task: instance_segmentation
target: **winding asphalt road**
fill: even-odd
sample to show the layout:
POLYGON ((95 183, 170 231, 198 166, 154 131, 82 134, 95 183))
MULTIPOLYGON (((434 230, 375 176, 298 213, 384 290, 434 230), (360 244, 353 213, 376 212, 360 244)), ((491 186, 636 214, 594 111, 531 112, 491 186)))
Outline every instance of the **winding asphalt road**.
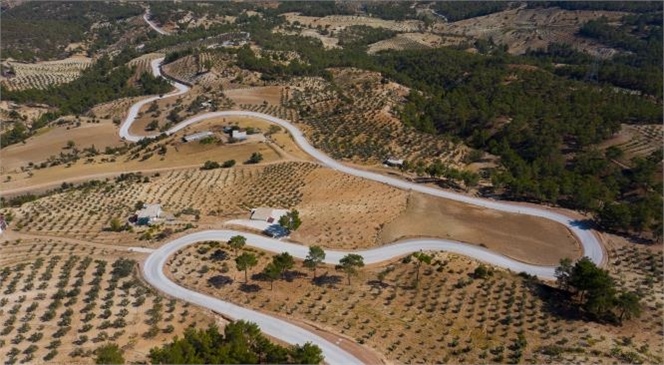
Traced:
MULTIPOLYGON (((271 316, 184 288, 171 281, 164 273, 163 268, 170 256, 187 245, 207 240, 227 241, 231 236, 240 234, 247 237, 247 245, 277 253, 288 252, 295 257, 302 259, 308 254, 308 247, 281 241, 258 235, 232 230, 208 230, 187 235, 172 241, 155 250, 143 264, 144 279, 156 288, 170 295, 224 314, 236 319, 250 320, 258 324, 263 332, 289 343, 302 343, 310 341, 320 346, 328 364, 349 364, 362 363, 357 358, 328 341, 307 330, 271 316)), ((298 145, 322 164, 342 172, 396 187, 499 211, 545 218, 562 224, 572 231, 582 245, 585 255, 598 264, 602 263, 604 255, 599 239, 589 229, 573 219, 545 208, 527 207, 522 205, 471 197, 456 193, 410 183, 399 179, 349 167, 336 161, 309 144, 300 130, 288 121, 265 114, 247 111, 223 111, 202 114, 185 120, 166 132, 170 135, 190 125, 207 119, 231 116, 242 116, 259 118, 278 125, 289 131, 298 145)), ((442 250, 468 256, 490 264, 519 272, 525 272, 546 279, 554 278, 554 267, 527 264, 504 256, 478 246, 443 239, 412 239, 381 247, 356 252, 364 257, 365 263, 370 264, 388 260, 420 250, 427 251, 442 250)), ((130 129, 142 106, 160 98, 177 96, 185 93, 190 89, 185 85, 171 80, 176 90, 163 96, 149 97, 133 105, 120 129, 120 136, 127 141, 137 142, 144 138, 156 137, 131 134, 130 129)), ((326 263, 335 264, 348 252, 327 250, 326 263)), ((157 76, 163 76, 158 66, 163 59, 158 59, 151 62, 153 73, 157 76)))

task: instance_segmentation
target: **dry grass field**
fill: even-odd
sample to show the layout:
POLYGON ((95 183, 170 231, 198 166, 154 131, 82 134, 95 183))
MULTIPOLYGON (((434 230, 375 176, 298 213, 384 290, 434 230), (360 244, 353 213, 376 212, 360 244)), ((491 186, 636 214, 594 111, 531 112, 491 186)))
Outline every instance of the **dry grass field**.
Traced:
POLYGON ((79 76, 81 72, 92 64, 92 59, 86 57, 76 56, 61 60, 41 62, 32 64, 8 61, 7 65, 14 69, 15 76, 10 78, 2 78, 1 81, 9 90, 19 90, 31 88, 44 89, 50 86, 69 82, 75 80, 79 76))
POLYGON ((334 15, 322 17, 317 17, 303 16, 296 13, 285 13, 283 15, 288 23, 292 23, 296 21, 306 27, 315 28, 319 26, 333 31, 337 31, 355 25, 363 25, 378 28, 383 28, 401 32, 417 32, 424 26, 423 22, 415 20, 399 21, 386 20, 377 18, 361 16, 334 15))
POLYGON ((116 147, 123 144, 117 135, 117 127, 109 120, 101 120, 97 123, 92 123, 92 118, 79 117, 79 127, 76 120, 72 118, 60 126, 51 127, 26 140, 25 144, 20 143, 6 147, 2 151, 2 163, 1 170, 3 175, 12 172, 20 172, 21 166, 27 167, 29 163, 38 164, 61 152, 66 152, 67 141, 74 141, 80 150, 94 146, 102 151, 107 147, 116 147))
POLYGON ((381 243, 390 243, 402 238, 423 237, 455 238, 460 241, 478 244, 516 259, 537 264, 555 265, 563 258, 577 259, 581 257, 582 251, 572 234, 557 223, 546 221, 532 217, 514 215, 470 206, 447 200, 434 198, 420 194, 409 193, 407 208, 397 217, 382 228, 378 238, 381 243))
MULTIPOLYGON (((9 101, 4 100, 0 102, 0 117, 3 120, 20 120, 25 121, 29 126, 35 120, 45 113, 53 109, 45 105, 27 105, 19 104, 9 101)), ((4 131, 10 123, 3 123, 0 128, 4 131)))
POLYGON ((178 301, 167 299, 142 283, 137 274, 136 257, 111 248, 102 248, 84 243, 74 243, 54 238, 22 238, 9 240, 4 236, 0 246, 2 268, 0 275, 0 320, 3 324, 0 333, 0 357, 8 363, 92 362, 92 351, 108 341, 115 342, 124 349, 127 361, 145 361, 148 349, 181 334, 189 325, 204 326, 215 318, 200 309, 178 301))
POLYGON ((380 51, 389 49, 398 50, 423 49, 430 48, 434 48, 442 46, 459 44, 466 39, 463 37, 446 37, 435 34, 427 33, 403 33, 395 36, 395 37, 377 42, 370 45, 367 51, 370 55, 380 51))
POLYGON ((649 299, 644 313, 639 320, 629 321, 623 326, 580 321, 548 310, 548 304, 536 294, 537 286, 518 276, 497 270, 484 279, 474 277, 473 272, 479 263, 452 254, 434 253, 434 261, 420 269, 419 285, 415 286, 416 264, 397 261, 365 268, 347 285, 346 278, 331 267, 318 268, 318 280, 312 283, 312 274, 298 263, 285 279, 275 281, 272 290, 270 282, 257 275, 271 259, 270 254, 249 249, 258 255, 259 265, 250 270, 250 282, 244 286, 244 273, 237 270, 232 259, 232 252, 225 243, 212 242, 193 245, 178 252, 169 261, 169 274, 184 286, 249 307, 313 324, 331 332, 341 334, 378 351, 394 363, 498 363, 502 362, 600 364, 635 361, 662 362, 662 295, 656 289, 661 282, 661 252, 653 253, 646 248, 633 247, 617 253, 630 253, 629 261, 615 266, 614 271, 628 271, 632 276, 628 288, 640 288, 649 299), (638 267, 637 263, 648 257, 653 257, 652 266, 638 267), (646 277, 652 278, 650 287, 642 283, 646 277), (385 278, 378 279, 382 271, 385 278))

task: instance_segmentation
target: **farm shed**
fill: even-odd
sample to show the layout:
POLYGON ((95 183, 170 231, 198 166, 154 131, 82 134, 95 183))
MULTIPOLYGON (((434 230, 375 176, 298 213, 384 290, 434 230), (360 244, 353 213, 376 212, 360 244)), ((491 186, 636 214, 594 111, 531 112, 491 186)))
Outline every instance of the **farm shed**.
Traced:
POLYGON ((385 162, 386 165, 391 166, 403 166, 404 161, 405 160, 401 159, 388 158, 385 162))
POLYGON ((267 208, 262 207, 260 208, 256 208, 251 210, 250 219, 253 220, 264 221, 270 223, 277 223, 281 217, 287 213, 288 210, 267 208))
POLYGON ((246 131, 233 130, 231 135, 233 139, 238 140, 245 140, 247 139, 247 135, 246 131))
POLYGON ((203 131, 201 132, 200 132, 184 136, 183 138, 184 142, 188 142, 193 141, 200 140, 213 135, 213 133, 209 131, 203 131))
POLYGON ((136 212, 136 224, 141 225, 148 225, 154 223, 157 219, 162 218, 163 211, 162 210, 160 204, 145 204, 143 208, 136 212))

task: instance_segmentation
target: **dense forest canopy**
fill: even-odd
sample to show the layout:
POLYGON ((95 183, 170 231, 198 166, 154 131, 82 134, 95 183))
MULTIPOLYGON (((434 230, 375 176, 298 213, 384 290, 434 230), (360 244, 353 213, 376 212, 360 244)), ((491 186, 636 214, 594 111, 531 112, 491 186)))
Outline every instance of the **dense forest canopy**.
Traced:
POLYGON ((324 360, 321 349, 317 346, 310 343, 290 347, 286 347, 273 343, 264 336, 256 324, 243 321, 235 321, 225 326, 222 334, 215 325, 202 329, 188 328, 182 338, 176 338, 171 342, 160 347, 156 347, 150 350, 149 358, 153 364, 271 364, 284 364, 288 363, 303 364, 319 364, 324 360))
POLYGON ((141 14, 143 10, 138 4, 127 2, 69 2, 47 1, 30 1, 2 12, 2 25, 0 29, 1 47, 3 58, 11 58, 29 61, 36 59, 42 60, 57 58, 63 58, 67 56, 66 47, 70 44, 93 38, 91 28, 94 23, 106 23, 108 26, 96 28, 95 36, 109 44, 115 39, 109 36, 109 27, 113 28, 114 24, 125 19, 141 14))

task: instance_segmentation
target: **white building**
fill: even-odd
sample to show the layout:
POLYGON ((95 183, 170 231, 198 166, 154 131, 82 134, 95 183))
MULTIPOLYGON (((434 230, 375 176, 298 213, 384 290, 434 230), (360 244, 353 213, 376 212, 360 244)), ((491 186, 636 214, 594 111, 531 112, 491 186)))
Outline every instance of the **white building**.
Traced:
POLYGON ((260 207, 260 208, 251 209, 250 220, 264 221, 268 223, 274 223, 274 224, 278 223, 279 219, 283 216, 289 212, 283 209, 276 209, 260 207))
POLYGON ((200 132, 184 136, 183 139, 185 142, 189 142, 197 140, 200 140, 213 135, 213 133, 209 131, 203 131, 201 132, 200 132))
POLYGON ((404 160, 402 159, 398 159, 390 158, 385 161, 385 163, 386 165, 391 166, 403 166, 404 160))
POLYGON ((245 140, 247 139, 247 135, 246 131, 233 130, 231 135, 233 139, 240 141, 245 140))
POLYGON ((143 209, 136 212, 136 223, 139 225, 148 225, 153 223, 157 221, 162 218, 163 212, 161 208, 160 204, 144 204, 143 209))

